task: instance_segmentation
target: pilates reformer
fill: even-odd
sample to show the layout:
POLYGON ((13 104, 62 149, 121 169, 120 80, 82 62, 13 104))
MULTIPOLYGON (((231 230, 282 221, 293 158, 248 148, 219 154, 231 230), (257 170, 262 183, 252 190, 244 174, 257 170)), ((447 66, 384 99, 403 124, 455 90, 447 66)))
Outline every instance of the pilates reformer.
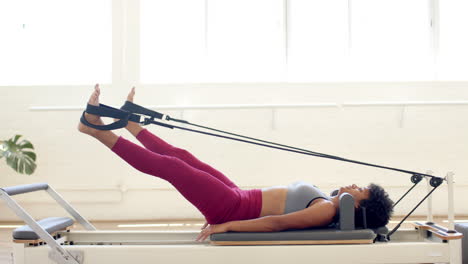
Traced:
MULTIPOLYGON (((14 259, 16 264, 76 263, 127 263, 134 261, 141 263, 167 262, 174 263, 217 263, 221 260, 215 256, 222 256, 224 263, 246 262, 256 258, 271 263, 284 263, 293 255, 296 263, 310 263, 311 256, 323 263, 461 263, 461 234, 431 223, 414 223, 414 229, 397 230, 388 241, 386 227, 377 230, 365 229, 356 229, 354 225, 354 202, 352 196, 345 193, 340 196, 340 217, 338 227, 327 229, 294 230, 270 233, 227 233, 210 235, 210 243, 194 242, 199 231, 99 231, 81 215, 50 186, 46 183, 0 188, 0 196, 6 203, 27 225, 18 228, 13 232, 14 248, 14 259), (44 190, 73 217, 52 217, 36 221, 13 200, 11 196, 40 190, 44 190), (71 229, 75 221, 84 227, 85 231, 75 231, 71 229)), ((453 219, 453 184, 453 175, 449 174, 447 180, 449 187, 449 219, 453 219)))
POLYGON ((12 233, 15 243, 15 264, 42 263, 83 263, 126 263, 137 260, 141 263, 168 262, 217 263, 221 260, 214 256, 223 256, 222 262, 235 263, 257 260, 264 262, 283 263, 290 260, 294 255, 294 261, 300 263, 309 263, 311 256, 323 263, 461 263, 461 242, 462 234, 454 231, 454 219, 453 174, 449 173, 443 178, 424 173, 415 172, 346 159, 339 157, 244 136, 195 124, 147 109, 127 101, 121 110, 104 105, 96 106, 88 105, 86 112, 120 120, 108 125, 99 126, 88 123, 83 113, 81 121, 87 125, 102 130, 110 130, 125 127, 129 120, 143 125, 154 124, 173 129, 175 128, 302 154, 338 160, 411 174, 413 185, 396 203, 397 205, 424 177, 432 188, 428 193, 395 228, 390 231, 384 227, 374 230, 363 227, 357 228, 354 224, 354 202, 352 196, 345 193, 340 196, 340 217, 336 226, 324 229, 291 230, 269 233, 238 233, 232 232, 210 235, 210 243, 194 242, 198 232, 156 232, 98 231, 54 190, 47 184, 38 184, 10 187, 0 189, 0 196, 7 204, 27 225, 19 228, 12 233), (49 218, 37 221, 30 217, 10 196, 45 189, 86 231, 67 231, 74 222, 72 218, 49 218), (399 229, 401 225, 444 181, 448 184, 449 229, 430 222, 432 216, 428 214, 428 223, 414 223, 414 229, 399 229), (230 135, 226 136, 188 128, 154 120, 155 118, 167 121, 172 121, 230 135))
MULTIPOLYGON (((340 196, 340 217, 337 227, 325 229, 292 230, 268 233, 238 233, 232 232, 210 235, 210 242, 195 242, 198 231, 99 231, 82 216, 51 187, 45 183, 0 188, 0 197, 27 225, 18 228, 13 232, 14 250, 13 257, 16 264, 37 264, 54 263, 65 264, 114 263, 119 264, 135 262, 146 264, 157 262, 164 263, 219 263, 221 257, 224 263, 235 263, 257 260, 270 263, 283 263, 293 256, 296 263, 310 263, 310 258, 320 259, 320 263, 452 263, 461 264, 461 240, 462 234, 432 223, 413 223, 415 229, 401 229, 394 232, 390 240, 386 239, 389 231, 384 227, 375 230, 369 229, 357 229, 354 225, 354 202, 351 195, 344 193, 340 196), (32 218, 11 196, 32 192, 44 190, 73 217, 51 217, 37 221, 32 218), (84 227, 84 231, 75 231, 71 229, 75 221, 84 227)), ((449 174, 447 180, 449 187, 449 220, 453 215, 453 195, 453 175, 449 174)))

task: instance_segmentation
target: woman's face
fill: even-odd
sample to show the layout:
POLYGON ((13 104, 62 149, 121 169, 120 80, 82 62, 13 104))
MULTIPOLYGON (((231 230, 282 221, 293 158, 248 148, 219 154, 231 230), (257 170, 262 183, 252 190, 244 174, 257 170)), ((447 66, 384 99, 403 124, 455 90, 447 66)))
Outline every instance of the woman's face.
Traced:
POLYGON ((359 204, 361 200, 368 199, 370 195, 370 191, 368 187, 358 187, 357 185, 353 184, 351 185, 345 186, 340 188, 339 191, 338 195, 340 195, 345 192, 351 194, 353 197, 355 201, 356 206, 357 205, 359 204))

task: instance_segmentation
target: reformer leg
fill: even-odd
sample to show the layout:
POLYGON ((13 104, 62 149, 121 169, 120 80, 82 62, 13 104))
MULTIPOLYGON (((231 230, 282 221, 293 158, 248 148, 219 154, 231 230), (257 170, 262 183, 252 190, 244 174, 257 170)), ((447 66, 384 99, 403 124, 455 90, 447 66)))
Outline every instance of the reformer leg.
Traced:
POLYGON ((463 263, 462 254, 462 240, 460 239, 455 239, 457 240, 452 240, 447 243, 449 243, 450 251, 450 264, 461 264, 463 263))

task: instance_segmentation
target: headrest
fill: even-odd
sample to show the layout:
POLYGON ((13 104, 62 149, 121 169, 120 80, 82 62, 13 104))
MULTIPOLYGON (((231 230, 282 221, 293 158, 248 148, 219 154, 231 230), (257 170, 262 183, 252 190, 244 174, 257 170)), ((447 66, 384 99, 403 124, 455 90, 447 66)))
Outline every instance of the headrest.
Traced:
POLYGON ((353 196, 348 193, 342 193, 339 197, 339 220, 338 222, 340 231, 341 230, 354 230, 355 228, 355 213, 354 200, 353 196))
MULTIPOLYGON (((355 223, 355 217, 354 198, 348 193, 342 193, 339 198, 340 202, 340 206, 338 226, 340 230, 352 230, 356 228, 355 223)), ((383 227, 372 229, 377 233, 375 234, 385 233, 385 229, 388 233, 388 229, 384 225, 383 227)), ((361 210, 364 224, 363 228, 367 228, 366 219, 366 215, 365 208, 361 208, 364 210, 361 210)), ((336 196, 339 192, 339 190, 335 190, 331 192, 330 196, 336 196)))

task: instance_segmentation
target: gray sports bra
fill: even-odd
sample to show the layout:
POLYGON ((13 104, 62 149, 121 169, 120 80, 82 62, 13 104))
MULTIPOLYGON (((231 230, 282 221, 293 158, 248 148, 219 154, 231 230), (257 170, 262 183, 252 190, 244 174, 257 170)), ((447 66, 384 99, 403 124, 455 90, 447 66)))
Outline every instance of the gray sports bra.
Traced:
POLYGON ((330 198, 319 190, 316 186, 300 181, 288 185, 288 189, 285 208, 284 214, 285 214, 301 210, 307 208, 315 199, 319 198, 323 198, 329 200, 330 198))

